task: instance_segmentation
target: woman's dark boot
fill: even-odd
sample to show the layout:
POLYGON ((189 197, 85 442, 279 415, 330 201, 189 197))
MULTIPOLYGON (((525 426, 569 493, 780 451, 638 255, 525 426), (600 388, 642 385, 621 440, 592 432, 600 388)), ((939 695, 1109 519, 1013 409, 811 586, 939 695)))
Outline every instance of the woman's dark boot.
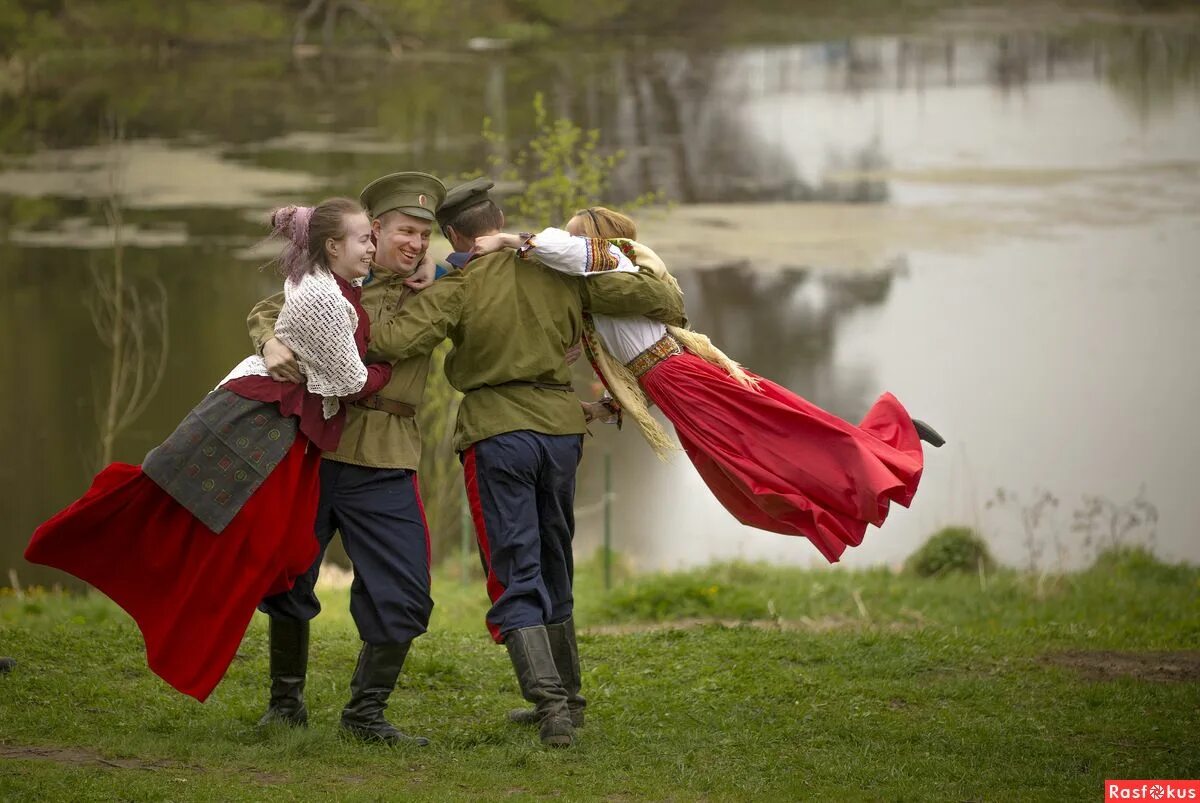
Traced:
POLYGON ((547 746, 564 747, 573 744, 574 732, 567 704, 568 696, 556 667, 547 628, 541 625, 509 631, 505 636, 505 644, 515 671, 523 697, 534 706, 542 743, 547 746))
POLYGON ((941 447, 945 442, 944 438, 935 430, 926 423, 918 419, 912 419, 915 428, 920 439, 930 444, 936 448, 941 447))
POLYGON ((393 691, 407 655, 411 642, 374 645, 364 643, 351 683, 351 698, 343 710, 341 718, 341 727, 344 732, 364 741, 385 743, 391 745, 409 745, 424 746, 429 744, 429 739, 407 735, 394 727, 383 715, 389 696, 393 691))
MULTIPOLYGON (((573 728, 580 728, 584 725, 586 701, 580 694, 582 679, 573 616, 563 622, 547 625, 546 628, 555 665, 567 695, 567 706, 573 728)), ((514 709, 508 713, 508 720, 513 723, 531 725, 539 724, 539 718, 535 709, 514 709)))
POLYGON ((269 621, 271 695, 268 709, 259 722, 260 727, 275 724, 303 727, 307 725, 307 711, 304 699, 309 643, 310 623, 306 620, 297 620, 271 617, 269 621))

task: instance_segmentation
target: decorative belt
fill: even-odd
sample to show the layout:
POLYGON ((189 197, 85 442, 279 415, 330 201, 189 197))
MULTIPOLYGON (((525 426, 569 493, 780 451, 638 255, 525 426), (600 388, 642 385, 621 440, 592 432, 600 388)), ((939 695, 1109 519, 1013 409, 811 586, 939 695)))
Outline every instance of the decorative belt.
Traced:
POLYGON ((400 417, 411 418, 416 417, 417 411, 414 406, 376 394, 373 394, 355 402, 358 406, 381 411, 400 417))
POLYGON ((683 350, 675 338, 668 334, 627 363, 627 367, 637 378, 641 378, 647 372, 663 361, 672 356, 681 354, 683 350))
POLYGON ((570 392, 574 392, 574 388, 570 383, 562 384, 541 382, 537 381, 515 380, 489 386, 494 388, 508 386, 528 386, 540 389, 570 392))

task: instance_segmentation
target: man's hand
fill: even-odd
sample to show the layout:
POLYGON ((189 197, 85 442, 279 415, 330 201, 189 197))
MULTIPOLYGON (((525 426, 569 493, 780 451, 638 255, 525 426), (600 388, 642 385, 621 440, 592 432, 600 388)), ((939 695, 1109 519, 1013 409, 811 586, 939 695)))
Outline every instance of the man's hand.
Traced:
POLYGON ((263 356, 269 375, 277 381, 283 382, 300 383, 304 381, 294 354, 292 350, 276 338, 272 337, 263 344, 263 356))
POLYGON ((427 250, 413 275, 403 281, 404 285, 415 291, 420 291, 431 285, 434 281, 436 272, 436 262, 427 250))
POLYGON ((566 364, 569 366, 573 365, 579 358, 582 352, 582 340, 574 345, 567 349, 565 356, 566 356, 566 364))

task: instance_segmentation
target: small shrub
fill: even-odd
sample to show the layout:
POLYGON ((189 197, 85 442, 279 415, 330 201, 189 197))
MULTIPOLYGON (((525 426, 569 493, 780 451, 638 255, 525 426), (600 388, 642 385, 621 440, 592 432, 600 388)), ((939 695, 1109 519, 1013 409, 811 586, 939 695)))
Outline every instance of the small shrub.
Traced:
POLYGON ((969 527, 953 526, 944 528, 930 537, 923 546, 910 556, 906 564, 906 570, 923 577, 939 576, 951 572, 977 572, 980 568, 989 569, 995 564, 982 538, 969 527))
MULTIPOLYGON (((523 185, 523 191, 518 195, 505 199, 503 205, 510 219, 522 221, 534 227, 561 226, 579 210, 598 203, 606 196, 613 171, 627 155, 621 149, 607 154, 600 149, 600 129, 584 129, 567 117, 551 117, 545 106, 544 96, 540 92, 534 95, 533 109, 535 133, 525 146, 519 148, 511 161, 495 153, 489 159, 491 172, 505 182, 523 185)), ((503 134, 492 129, 490 118, 485 118, 482 136, 500 155, 508 151, 508 143, 503 134)), ((650 192, 623 204, 621 210, 627 213, 662 199, 659 192, 650 192)))
POLYGON ((1140 573, 1148 570, 1157 570, 1165 565, 1147 549, 1140 547, 1117 546, 1101 551, 1096 557, 1091 567, 1092 571, 1111 573, 1140 573))
POLYGON ((755 593, 745 588, 724 583, 709 574, 695 573, 651 576, 612 592, 603 605, 603 616, 616 620, 658 621, 689 618, 728 618, 744 620, 766 617, 768 611, 766 603, 755 593))
POLYGON ((1187 582, 1191 574, 1187 566, 1166 564, 1146 548, 1141 546, 1118 546, 1101 551, 1086 573, 1095 577, 1100 577, 1163 582, 1181 581, 1187 582))

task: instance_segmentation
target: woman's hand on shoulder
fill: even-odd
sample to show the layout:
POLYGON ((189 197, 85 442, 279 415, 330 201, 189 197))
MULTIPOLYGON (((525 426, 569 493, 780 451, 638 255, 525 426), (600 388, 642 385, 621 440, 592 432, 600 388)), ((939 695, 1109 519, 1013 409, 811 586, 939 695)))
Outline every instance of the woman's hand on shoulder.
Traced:
POLYGON ((506 249, 515 249, 521 245, 521 239, 516 235, 504 233, 495 233, 476 238, 473 249, 473 253, 482 255, 489 254, 506 249))

